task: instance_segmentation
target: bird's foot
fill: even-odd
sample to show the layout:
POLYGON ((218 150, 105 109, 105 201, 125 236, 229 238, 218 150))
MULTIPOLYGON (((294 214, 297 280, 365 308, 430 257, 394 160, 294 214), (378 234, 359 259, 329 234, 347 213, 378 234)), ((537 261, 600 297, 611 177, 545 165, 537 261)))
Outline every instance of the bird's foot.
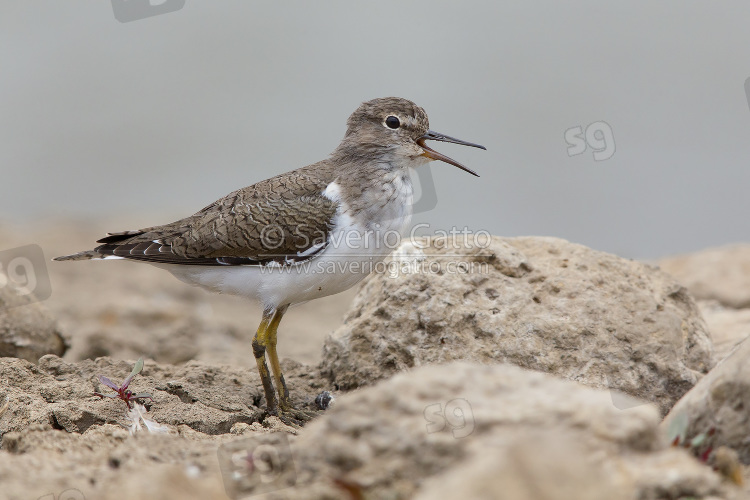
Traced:
POLYGON ((305 424, 321 414, 322 414, 322 411, 297 409, 290 406, 289 408, 279 410, 278 415, 281 421, 288 425, 301 427, 305 424))
POLYGON ((312 410, 298 409, 286 401, 274 408, 265 409, 267 416, 275 416, 285 424, 291 427, 298 429, 302 427, 305 424, 324 412, 320 410, 312 410))

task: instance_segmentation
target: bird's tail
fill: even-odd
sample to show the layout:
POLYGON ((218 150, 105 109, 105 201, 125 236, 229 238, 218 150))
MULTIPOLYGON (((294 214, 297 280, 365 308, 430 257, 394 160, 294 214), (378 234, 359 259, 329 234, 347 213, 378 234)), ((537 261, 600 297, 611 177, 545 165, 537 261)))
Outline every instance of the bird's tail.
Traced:
POLYGON ((88 250, 69 255, 57 257, 51 260, 58 261, 64 261, 87 260, 102 259, 107 256, 95 250, 88 250))

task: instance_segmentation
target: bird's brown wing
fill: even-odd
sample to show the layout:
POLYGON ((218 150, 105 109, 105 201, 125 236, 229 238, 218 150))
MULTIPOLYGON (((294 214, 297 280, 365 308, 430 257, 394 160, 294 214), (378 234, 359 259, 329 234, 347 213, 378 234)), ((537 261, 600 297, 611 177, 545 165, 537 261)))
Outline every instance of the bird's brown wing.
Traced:
POLYGON ((333 227, 338 204, 321 194, 327 183, 324 179, 310 179, 301 168, 298 174, 286 174, 282 181, 276 178, 236 191, 212 204, 192 216, 169 224, 119 233, 111 233, 97 242, 102 244, 92 251, 61 258, 65 260, 114 256, 135 260, 157 263, 213 266, 220 265, 287 265, 306 260, 321 252, 328 243, 328 236, 333 227))

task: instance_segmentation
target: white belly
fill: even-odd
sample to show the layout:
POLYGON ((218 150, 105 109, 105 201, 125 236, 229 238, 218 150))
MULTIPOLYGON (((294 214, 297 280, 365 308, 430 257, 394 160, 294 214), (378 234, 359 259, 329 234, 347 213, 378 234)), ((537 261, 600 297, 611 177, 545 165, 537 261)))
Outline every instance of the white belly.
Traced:
POLYGON ((379 248, 362 248, 330 245, 317 256, 305 262, 282 267, 262 266, 198 266, 163 264, 154 264, 169 271, 176 277, 184 282, 216 292, 237 295, 257 300, 267 307, 274 307, 302 302, 338 293, 348 289, 360 281, 371 272, 378 269, 377 264, 383 261, 393 249, 382 244, 379 248))

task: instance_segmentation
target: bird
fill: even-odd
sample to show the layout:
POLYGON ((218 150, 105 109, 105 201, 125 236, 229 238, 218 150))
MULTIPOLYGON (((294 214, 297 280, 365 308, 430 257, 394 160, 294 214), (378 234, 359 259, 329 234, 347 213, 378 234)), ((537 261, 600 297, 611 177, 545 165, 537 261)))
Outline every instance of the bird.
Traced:
POLYGON ((405 235, 410 226, 414 191, 409 171, 434 160, 445 162, 478 177, 476 172, 429 147, 425 141, 439 141, 486 149, 480 145, 454 138, 431 130, 426 112, 410 100, 396 97, 383 97, 364 102, 348 117, 345 135, 336 149, 322 161, 266 179, 228 194, 190 216, 171 223, 135 230, 107 233, 94 249, 54 258, 58 261, 125 259, 149 264, 166 270, 183 282, 215 292, 235 295, 259 301, 263 308, 260 324, 252 340, 252 348, 266 400, 266 413, 296 424, 310 420, 312 414, 296 408, 290 398, 276 349, 279 323, 290 306, 344 291, 360 281, 392 252, 393 246, 385 243, 388 234, 405 235))

